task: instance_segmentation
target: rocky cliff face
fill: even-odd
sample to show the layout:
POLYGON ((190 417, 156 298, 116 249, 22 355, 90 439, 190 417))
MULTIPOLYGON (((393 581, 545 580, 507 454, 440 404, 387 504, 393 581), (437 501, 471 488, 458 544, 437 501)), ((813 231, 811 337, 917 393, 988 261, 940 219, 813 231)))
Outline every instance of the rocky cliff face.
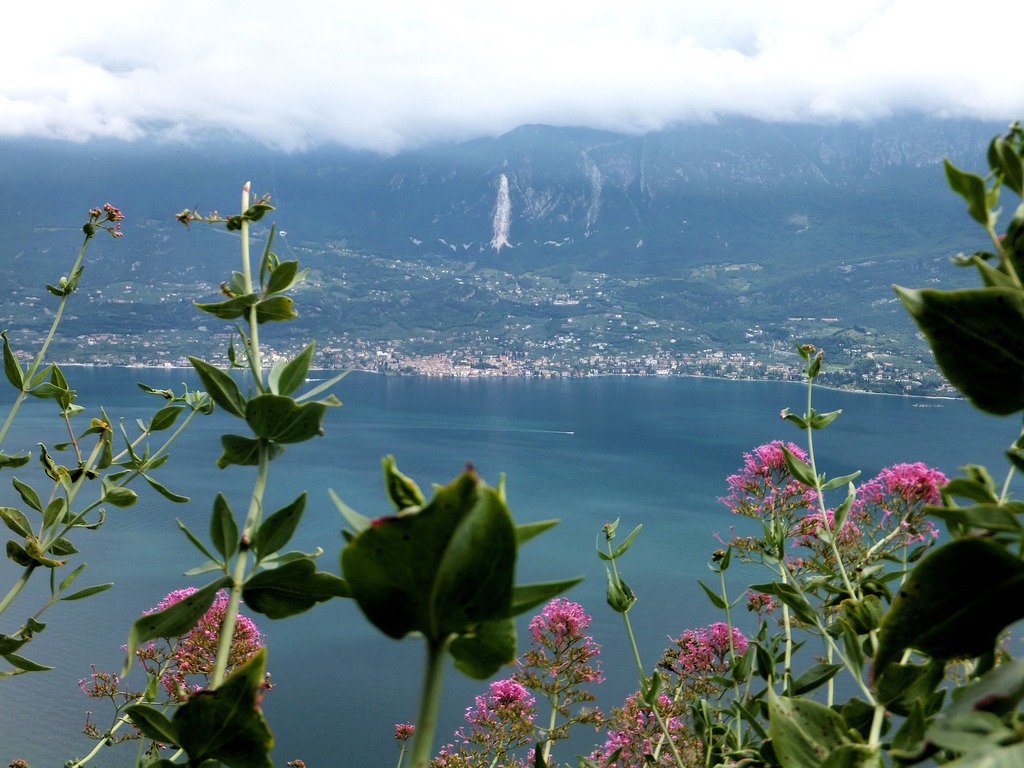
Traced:
POLYGON ((912 216, 915 205, 927 212, 936 199, 948 200, 940 167, 944 156, 969 169, 982 166, 988 140, 1005 126, 961 121, 940 121, 908 118, 870 125, 808 126, 732 120, 715 125, 686 126, 641 137, 544 126, 523 126, 501 137, 411 153, 365 163, 357 179, 338 177, 338 189, 358 190, 347 198, 341 216, 352 246, 399 255, 457 254, 514 271, 568 259, 602 271, 664 263, 667 254, 695 254, 717 260, 796 228, 831 228, 837 236, 850 236, 858 227, 844 218, 867 215, 875 202, 880 219, 912 216), (904 197, 910 210, 885 212, 884 207, 904 197))

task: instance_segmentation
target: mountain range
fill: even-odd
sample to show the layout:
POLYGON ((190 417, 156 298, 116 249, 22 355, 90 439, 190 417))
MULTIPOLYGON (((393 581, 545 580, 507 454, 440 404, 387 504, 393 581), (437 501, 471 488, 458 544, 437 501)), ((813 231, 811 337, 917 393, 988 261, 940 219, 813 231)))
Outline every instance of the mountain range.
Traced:
MULTIPOLYGON (((538 125, 525 125, 504 135, 387 156, 328 147, 291 155, 230 141, 184 146, 98 142, 82 145, 40 141, 0 142, 0 193, 6 202, 6 223, 0 235, 0 270, 12 286, 38 286, 68 267, 87 208, 109 201, 126 211, 125 240, 96 253, 92 279, 112 293, 125 281, 158 285, 174 273, 214 286, 228 275, 223 237, 174 231, 173 214, 186 207, 235 213, 241 183, 250 178, 257 193, 270 192, 285 248, 322 275, 330 293, 347 295, 351 304, 321 300, 317 324, 351 322, 362 295, 353 282, 378 279, 369 257, 424 268, 456 264, 465 274, 439 280, 437 295, 407 296, 389 340, 427 330, 444 334, 447 314, 440 310, 471 274, 492 270, 511 280, 536 276, 571 286, 574 274, 600 275, 644 291, 630 298, 619 295, 617 306, 684 328, 695 326, 722 345, 755 322, 770 326, 794 315, 826 313, 840 318, 840 326, 883 326, 897 315, 888 286, 961 279, 947 263, 950 256, 982 246, 984 241, 944 182, 943 157, 966 169, 982 170, 988 141, 1007 125, 910 116, 869 124, 773 124, 738 119, 677 127, 641 136, 538 125), (209 273, 215 259, 226 267, 209 273)), ((159 313, 153 323, 196 323, 195 312, 159 313)), ((470 304, 505 300, 482 285, 470 304)), ((515 302, 503 302, 506 317, 517 317, 515 302)), ((373 324, 361 322, 361 333, 373 335, 373 324)), ((913 336, 911 325, 895 335, 913 336)))

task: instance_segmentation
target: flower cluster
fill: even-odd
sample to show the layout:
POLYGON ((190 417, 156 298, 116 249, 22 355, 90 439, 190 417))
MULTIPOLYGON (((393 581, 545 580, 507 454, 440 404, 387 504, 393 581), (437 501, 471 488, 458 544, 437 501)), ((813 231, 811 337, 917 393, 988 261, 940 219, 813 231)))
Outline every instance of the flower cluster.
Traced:
POLYGON ((89 219, 83 229, 89 239, 93 237, 97 228, 106 230, 115 238, 120 238, 123 234, 120 230, 120 222, 125 218, 120 210, 106 202, 102 208, 98 207, 91 209, 88 213, 89 219))
MULTIPOLYGON (((208 687, 215 662, 221 627, 225 614, 229 595, 222 590, 206 613, 188 633, 172 641, 169 646, 153 641, 139 647, 136 652, 146 671, 159 677, 171 699, 176 702, 183 702, 190 693, 208 687), (202 682, 189 682, 198 677, 202 682)), ((228 670, 238 667, 255 654, 263 645, 263 637, 251 619, 238 614, 228 661, 228 670)), ((171 592, 156 607, 146 613, 163 610, 194 593, 196 589, 191 587, 171 592)))
POLYGON ((476 697, 475 706, 467 709, 465 718, 469 726, 464 726, 455 732, 457 743, 447 745, 430 764, 439 768, 461 768, 465 766, 496 764, 512 766, 527 765, 515 758, 506 763, 506 758, 511 751, 532 741, 534 730, 533 722, 536 716, 535 699, 522 685, 511 678, 491 683, 488 694, 476 697))
MULTIPOLYGON (((786 466, 783 448, 802 460, 806 460, 806 453, 795 444, 773 441, 744 454, 744 465, 739 472, 726 478, 731 494, 719 499, 732 513, 763 520, 773 526, 783 526, 783 532, 788 535, 805 510, 814 506, 817 500, 816 492, 795 479, 786 466)), ((753 537, 733 537, 730 542, 744 557, 762 551, 764 543, 753 537)))
POLYGON ((627 698, 623 707, 614 709, 607 723, 608 736, 605 742, 594 750, 589 758, 594 764, 607 768, 635 768, 639 766, 658 766, 666 768, 673 768, 677 765, 666 739, 671 738, 684 760, 684 764, 690 766, 702 765, 700 743, 685 719, 689 705, 679 697, 672 697, 663 692, 658 697, 657 709, 665 724, 669 736, 665 737, 653 712, 642 700, 639 692, 627 698))
POLYGON ((673 645, 665 651, 659 666, 674 676, 672 688, 678 691, 680 697, 689 700, 718 693, 721 687, 712 679, 718 676, 724 676, 731 668, 733 659, 743 656, 748 646, 748 640, 740 630, 718 621, 704 629, 686 629, 678 639, 669 638, 673 645))

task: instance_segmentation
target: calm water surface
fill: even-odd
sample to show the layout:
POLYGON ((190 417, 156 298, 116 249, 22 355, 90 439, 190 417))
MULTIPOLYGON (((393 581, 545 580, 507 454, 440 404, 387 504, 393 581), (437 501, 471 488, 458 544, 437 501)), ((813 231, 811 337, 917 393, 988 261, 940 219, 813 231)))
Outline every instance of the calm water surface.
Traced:
MULTIPOLYGON (((604 605, 604 569, 593 550, 602 523, 619 517, 626 532, 641 522, 645 528, 622 564, 624 575, 641 599, 630 613, 646 665, 653 666, 670 635, 718 620, 697 585, 720 535, 736 522, 717 500, 746 450, 772 439, 802 440, 797 430, 778 416, 781 407, 802 412, 806 390, 800 385, 670 378, 520 379, 440 380, 352 374, 335 388, 345 407, 330 411, 323 439, 289 448, 272 466, 267 509, 277 509, 308 488, 311 499, 293 546, 324 549, 320 568, 338 572, 341 519, 328 498, 327 487, 365 515, 390 512, 382 491, 380 457, 394 453, 400 469, 424 487, 452 480, 469 460, 492 485, 506 472, 508 503, 519 522, 560 517, 561 525, 523 547, 518 580, 537 581, 584 573, 587 579, 569 595, 593 614, 592 632, 603 648, 606 682, 598 688, 600 705, 609 710, 637 686, 620 618, 604 605)), ((176 516, 204 536, 213 497, 222 490, 236 511, 245 510, 254 472, 245 468, 215 469, 220 433, 237 430, 236 421, 220 411, 197 424, 177 443, 160 479, 171 489, 191 496, 191 504, 174 505, 142 486, 139 503, 127 510, 109 509, 108 522, 97 532, 80 531, 74 540, 88 566, 78 585, 114 581, 116 588, 87 600, 57 605, 43 616, 51 624, 23 654, 57 669, 0 681, 0 765, 22 756, 37 768, 56 765, 93 747, 80 732, 89 708, 95 723, 108 722, 110 710, 79 692, 78 680, 96 669, 119 669, 129 623, 173 589, 205 583, 181 574, 204 559, 177 530, 176 516)), ((288 620, 256 619, 268 638, 273 689, 263 705, 276 737, 275 765, 300 757, 311 767, 390 765, 397 757, 392 724, 414 719, 423 650, 418 640, 392 641, 369 627, 352 602, 335 601, 288 620)), ((866 480, 883 467, 900 461, 925 461, 951 475, 966 462, 987 464, 998 478, 1006 469, 1000 450, 1017 436, 1014 422, 979 415, 963 402, 816 391, 817 410, 843 409, 843 416, 815 438, 819 468, 834 476, 861 469, 866 480)), ((136 380, 157 387, 197 386, 190 371, 70 368, 67 373, 84 406, 103 405, 112 418, 147 418, 159 402, 137 389, 136 380)), ((51 404, 35 401, 26 403, 4 449, 65 441, 51 404)), ((439 738, 447 738, 485 684, 449 672, 439 738)), ((27 589, 4 620, 6 632, 45 603, 45 575, 27 589)), ((34 474, 27 468, 0 478, 0 505, 21 506, 9 478, 34 474)), ((129 746, 102 752, 97 766, 130 765, 129 746)), ((6 586, 21 572, 5 560, 0 576, 6 586)), ((145 681, 136 670, 126 681, 131 688, 145 681)))

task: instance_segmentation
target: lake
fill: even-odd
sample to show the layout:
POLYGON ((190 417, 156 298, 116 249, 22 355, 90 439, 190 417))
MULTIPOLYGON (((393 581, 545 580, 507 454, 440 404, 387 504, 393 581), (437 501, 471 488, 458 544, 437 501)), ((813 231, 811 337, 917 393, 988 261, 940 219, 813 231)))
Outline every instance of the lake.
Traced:
MULTIPOLYGON (((377 516, 391 511, 382 491, 380 458, 394 453, 399 469, 425 488, 454 479, 468 459, 491 485, 506 472, 508 504, 519 523, 559 517, 562 524, 524 546, 517 569, 522 583, 585 574, 587 579, 568 595, 593 615, 592 632, 602 651, 606 682, 597 688, 601 708, 610 709, 637 687, 621 620, 604 602, 605 575, 593 548, 603 523, 620 517, 623 535, 641 522, 644 528, 620 567, 640 599, 630 614, 646 665, 652 667, 670 635, 720 619, 697 585, 720 535, 737 522, 716 499, 726 493, 725 477, 741 467, 743 452, 772 439, 803 440, 797 429, 778 417, 783 407, 802 413, 806 391, 802 385, 667 377, 560 379, 437 379, 356 374, 346 377, 334 390, 345 405, 328 413, 325 437, 289 448, 271 467, 267 511, 278 509, 306 489, 311 495, 294 547, 324 549, 320 568, 338 573, 342 520, 327 495, 327 487, 364 515, 377 516)), ((23 650, 25 656, 57 669, 0 681, 0 765, 21 756, 36 768, 54 766, 93 747, 81 733, 87 708, 97 724, 108 722, 110 711, 82 694, 77 685, 95 663, 99 670, 120 669, 129 623, 173 589, 206 583, 180 574, 204 560, 178 530, 175 516, 205 538, 212 498, 222 490, 237 513, 245 510, 254 474, 252 468, 215 469, 220 433, 238 431, 238 421, 219 411, 196 424, 173 446, 171 460, 155 477, 193 502, 176 506, 142 485, 138 504, 128 509, 108 509, 107 523, 97 532, 79 531, 74 539, 88 565, 77 586, 113 581, 116 587, 90 599, 55 606, 42 617, 51 625, 23 650)), ((388 765, 398 758, 392 725, 414 719, 423 651, 417 639, 394 641, 375 632, 350 601, 337 600, 282 622, 254 616, 268 640, 273 688, 263 705, 275 736, 275 765, 301 757, 309 767, 388 765)), ((835 477, 861 468, 864 481, 894 462, 923 461, 953 476, 964 463, 987 464, 1000 483, 1007 465, 1000 452, 1018 436, 1015 420, 982 416, 962 401, 918 399, 817 390, 814 404, 819 412, 843 408, 843 416, 814 437, 819 469, 835 477)), ((83 406, 104 406, 111 418, 148 418, 160 402, 134 386, 140 380, 154 387, 198 386, 190 370, 67 368, 66 373, 83 406)), ((6 452, 67 440, 50 402, 27 402, 4 446, 6 452)), ((438 739, 447 739, 485 685, 449 670, 438 739)), ((46 575, 37 575, 3 621, 8 633, 46 601, 46 575)), ((9 479, 36 477, 35 463, 2 475, 0 505, 23 506, 9 479)), ((96 765, 130 765, 132 747, 124 745, 102 751, 96 765)), ((5 559, 0 576, 9 585, 21 570, 5 559)), ((140 688, 145 678, 137 669, 125 682, 140 688)))

